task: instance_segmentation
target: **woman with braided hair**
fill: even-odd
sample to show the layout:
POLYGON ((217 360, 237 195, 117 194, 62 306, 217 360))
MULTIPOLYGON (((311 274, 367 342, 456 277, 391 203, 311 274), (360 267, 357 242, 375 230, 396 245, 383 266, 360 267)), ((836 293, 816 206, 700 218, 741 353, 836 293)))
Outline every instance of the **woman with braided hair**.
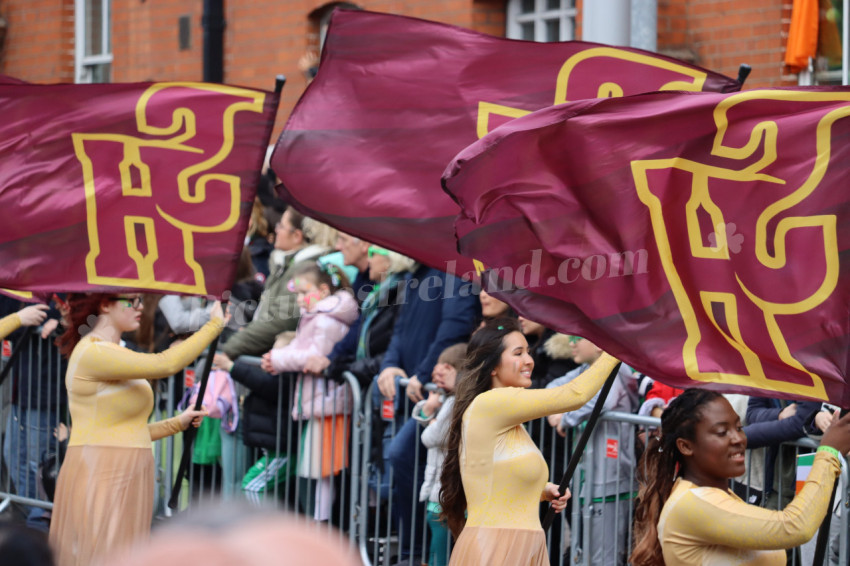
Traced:
POLYGON ((793 548, 811 539, 825 516, 835 479, 840 474, 840 460, 838 454, 850 452, 850 416, 839 419, 836 414, 830 427, 824 434, 811 471, 802 490, 783 511, 773 511, 745 503, 729 489, 729 480, 745 473, 745 451, 747 442, 739 418, 727 400, 719 393, 702 389, 689 389, 672 401, 661 417, 661 437, 651 437, 639 468, 640 489, 635 517, 635 545, 629 562, 635 566, 725 564, 782 566, 787 562, 784 549, 793 548))

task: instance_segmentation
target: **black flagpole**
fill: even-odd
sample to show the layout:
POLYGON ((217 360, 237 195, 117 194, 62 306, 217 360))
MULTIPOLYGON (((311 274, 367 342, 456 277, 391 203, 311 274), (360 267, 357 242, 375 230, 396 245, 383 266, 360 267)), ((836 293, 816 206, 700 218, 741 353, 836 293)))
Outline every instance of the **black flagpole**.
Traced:
POLYGON ((737 81, 742 88, 744 84, 752 69, 750 65, 746 64, 741 64, 739 68, 738 76, 737 81))
POLYGON ((831 495, 827 512, 819 529, 812 566, 826 564, 825 557, 829 541, 829 533, 833 511, 833 507, 839 482, 836 478, 831 495))
MULTIPOLYGON (((568 487, 575 470, 598 420, 599 416, 606 401, 610 390, 614 382, 617 378, 621 363, 617 363, 609 375, 601 390, 584 430, 582 433, 571 457, 558 489, 559 494, 563 494, 568 487)), ((544 518, 542 525, 544 532, 550 527, 555 517, 555 512, 550 502, 550 505, 544 518)))
POLYGON ((18 345, 13 352, 4 368, 0 374, 0 387, 4 383, 9 374, 11 369, 17 360, 25 346, 26 346, 33 334, 35 327, 33 326, 26 326, 23 334, 18 345))
MULTIPOLYGON (((168 504, 168 508, 177 509, 178 502, 183 480, 188 470, 191 458, 193 443, 197 433, 197 428, 191 425, 183 432, 183 453, 168 504)), ((216 352, 219 337, 217 336, 209 345, 209 350, 204 362, 198 393, 194 407, 196 411, 201 410, 210 372, 212 367, 213 358, 216 352)))
MULTIPOLYGON (((826 551, 829 545, 829 532, 831 524, 834 503, 839 482, 836 478, 833 488, 827 512, 819 529, 816 544, 814 556, 812 564, 817 565, 826 564, 826 551)), ((845 416, 848 411, 844 408, 839 416, 845 416)))
MULTIPOLYGON (((168 504, 169 508, 176 510, 183 480, 188 470, 190 462, 193 443, 198 430, 191 426, 183 433, 183 453, 168 504)), ((204 361, 198 393, 194 409, 200 411, 207 386, 209 376, 217 348, 219 338, 218 336, 210 343, 208 354, 204 361)), ((283 75, 277 75, 275 82, 275 91, 279 96, 285 84, 287 78, 283 75)), ((226 314, 227 301, 222 301, 222 312, 226 314)))

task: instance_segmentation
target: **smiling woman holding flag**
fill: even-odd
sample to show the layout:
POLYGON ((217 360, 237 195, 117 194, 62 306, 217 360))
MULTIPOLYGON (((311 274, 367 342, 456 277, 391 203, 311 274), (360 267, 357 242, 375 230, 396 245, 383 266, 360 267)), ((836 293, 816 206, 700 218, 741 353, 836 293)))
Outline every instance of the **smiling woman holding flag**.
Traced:
POLYGON ((539 566, 550 564, 545 537, 539 518, 539 501, 550 501, 556 513, 565 509, 570 493, 559 494, 557 485, 547 482, 549 466, 523 426, 524 422, 552 414, 575 410, 590 400, 602 386, 611 371, 620 362, 604 353, 591 368, 569 383, 553 389, 529 390, 534 362, 528 351, 528 345, 516 320, 503 318, 489 321, 474 333, 470 341, 463 376, 459 381, 449 433, 441 484, 440 502, 443 510, 442 516, 457 539, 450 561, 450 565, 539 566))
POLYGON ((693 388, 678 396, 662 414, 661 438, 652 437, 644 453, 639 503, 635 513, 635 546, 629 562, 635 566, 725 564, 780 566, 786 563, 785 549, 796 547, 812 538, 825 516, 835 479, 840 473, 839 453, 850 452, 850 415, 840 419, 835 414, 832 424, 824 434, 811 471, 801 491, 783 511, 773 511, 745 503, 729 490, 729 480, 744 474, 747 440, 738 417, 727 400, 717 392, 693 388))
POLYGON ((145 541, 149 537, 153 508, 154 466, 151 442, 198 425, 205 412, 189 408, 178 416, 148 424, 154 401, 153 392, 148 380, 167 377, 190 364, 222 330, 224 323, 221 305, 217 301, 210 312, 211 320, 184 342, 159 354, 137 353, 119 345, 121 334, 138 328, 142 304, 140 295, 74 294, 68 298, 69 311, 66 316, 66 330, 58 342, 63 354, 70 355, 66 379, 72 423, 69 447, 58 477, 50 535, 58 566, 88 566, 107 556, 115 556, 128 551, 131 544, 145 541))

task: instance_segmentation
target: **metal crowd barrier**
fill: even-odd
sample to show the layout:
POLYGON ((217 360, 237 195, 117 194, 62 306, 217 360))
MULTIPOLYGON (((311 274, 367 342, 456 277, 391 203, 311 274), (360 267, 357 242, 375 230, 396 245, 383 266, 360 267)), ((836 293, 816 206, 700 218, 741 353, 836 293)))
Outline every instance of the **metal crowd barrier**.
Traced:
MULTIPOLYGON (((46 531, 52 504, 40 481, 40 469, 58 467, 58 444, 54 436, 54 429, 64 417, 64 363, 53 343, 55 335, 42 340, 39 327, 31 334, 25 334, 26 339, 17 341, 13 346, 23 348, 21 355, 0 389, 0 431, 2 435, 2 465, 0 469, 0 513, 12 511, 27 520, 29 525, 46 531), (22 367, 28 368, 24 373, 16 370, 22 367)), ((12 352, 12 342, 7 339, 2 344, 3 368, 12 352)))
MULTIPOLYGON (((556 520, 546 536, 552 565, 592 565, 625 564, 633 544, 634 505, 638 489, 635 473, 640 451, 638 431, 660 427, 660 418, 611 411, 602 413, 570 486, 572 494, 570 519, 556 520), (619 466, 625 468, 614 475, 613 487, 600 497, 594 497, 591 487, 595 478, 608 476, 608 470, 619 466), (601 446, 605 453, 598 453, 601 446)), ((375 421, 367 400, 365 418, 359 523, 350 535, 355 538, 364 564, 385 566, 397 560, 400 553, 399 534, 392 526, 393 496, 392 492, 393 470, 389 469, 388 493, 381 499, 375 492, 375 485, 368 482, 371 430, 375 421)), ((560 439, 545 418, 525 424, 546 458, 550 469, 550 481, 558 483, 570 456, 573 438, 560 439), (565 449, 557 454, 557 441, 561 441, 565 449)), ((845 461, 839 482, 836 508, 841 508, 840 516, 833 517, 833 525, 837 525, 839 553, 832 563, 847 564, 848 518, 850 511, 850 497, 847 466, 845 461)), ((817 447, 817 442, 804 438, 784 446, 794 451, 794 456, 802 450, 809 451, 817 447)), ((803 557, 804 547, 789 552, 790 564, 809 564, 803 557)), ((760 452, 766 452, 767 448, 747 451, 747 474, 751 480, 752 459, 760 452)), ((424 515, 413 519, 408 536, 410 541, 414 528, 426 529, 424 515)), ((427 542, 416 548, 408 548, 412 556, 427 556, 427 542)), ((411 404, 405 400, 401 414, 401 423, 410 415, 411 404)), ((794 487, 786 485, 780 477, 776 490, 781 494, 790 488, 792 496, 794 487)), ((396 420, 388 425, 392 436, 396 431, 396 420)), ((776 465, 780 469, 785 465, 781 453, 776 465)), ((417 460, 424 452, 417 443, 417 460)), ((383 470, 373 470, 373 476, 381 477, 383 470)), ((373 394, 374 383, 367 394, 369 400, 373 394)), ((411 498, 418 498, 418 493, 412 493, 411 498)), ((814 538, 807 546, 814 546, 814 538)), ((407 564, 419 564, 410 560, 407 564)))
MULTIPOLYGON (((246 447, 240 435, 241 426, 232 434, 220 431, 224 444, 216 462, 194 465, 183 487, 178 513, 206 499, 245 499, 260 506, 273 506, 295 512, 307 520, 315 520, 311 508, 328 503, 330 493, 319 488, 327 456, 332 470, 342 468, 333 478, 333 503, 328 521, 359 552, 364 565, 388 565, 407 555, 428 558, 428 528, 425 514, 416 513, 400 533, 397 527, 396 478, 384 446, 409 419, 413 407, 403 392, 407 380, 400 380, 391 418, 381 421, 382 399, 372 383, 364 399, 355 376, 343 374, 351 396, 351 412, 342 416, 342 428, 331 427, 329 454, 313 455, 308 420, 293 420, 291 400, 298 398, 293 375, 278 375, 278 399, 265 399, 276 406, 276 430, 280 431, 283 419, 290 419, 285 439, 276 434, 274 446, 246 447), (242 485, 246 473, 263 458, 266 467, 260 483, 242 485), (336 448, 340 442, 348 466, 335 466, 336 448)), ((637 431, 659 426, 661 420, 627 413, 603 412, 571 484, 572 497, 567 512, 558 517, 546 536, 552 565, 591 565, 624 564, 631 545, 636 491, 635 467, 641 446, 637 431)), ((4 440, 0 470, 0 513, 14 511, 38 528, 46 528, 52 506, 49 487, 40 481, 43 469, 57 466, 62 454, 53 433, 58 422, 67 422, 67 408, 63 405, 64 365, 51 341, 34 335, 22 350, 25 372, 16 371, 0 388, 0 431, 4 440)), ((155 521, 167 519, 176 512, 167 507, 182 449, 181 435, 155 442, 155 521)), ((551 482, 558 484, 570 456, 574 430, 561 438, 544 418, 525 425, 549 464, 551 482)), ((850 478, 845 461, 839 481, 830 547, 832 564, 848 564, 848 518, 850 514, 850 478)), ((155 382, 155 420, 174 415, 181 388, 180 375, 155 382)), ((765 449, 747 450, 747 477, 737 479, 736 490, 745 500, 758 494, 765 481, 752 471, 765 449)), ((791 471, 795 463, 786 460, 816 447, 817 443, 805 437, 780 449, 776 468, 791 471)), ((415 426, 413 485, 419 484, 419 469, 427 454, 419 440, 422 426, 415 426)), ((775 491, 786 496, 774 503, 780 509, 794 494, 794 480, 779 474, 775 491)), ((790 564, 807 564, 813 543, 789 553, 790 564)), ((419 502, 419 490, 402 494, 415 510, 419 502)), ((259 365, 260 358, 240 357, 240 362, 259 365)), ((242 399, 251 392, 237 384, 237 394, 242 399)), ((317 416, 321 422, 332 415, 323 412, 317 416)), ((450 555, 450 539, 445 554, 450 555)))
MULTIPOLYGON (((411 557, 426 557, 421 562, 426 563, 428 554, 426 514, 415 515, 404 533, 396 532, 394 519, 394 471, 390 465, 386 470, 377 467, 370 457, 374 454, 372 443, 376 437, 373 432, 380 409, 374 404, 381 400, 373 382, 367 392, 364 419, 361 484, 358 516, 360 520, 351 535, 356 540, 363 564, 387 566, 398 561, 403 551, 407 551, 411 558, 403 563, 418 566, 411 557), (422 541, 418 546, 412 546, 417 529, 422 541)), ((544 418, 526 424, 526 428, 549 464, 549 481, 558 484, 570 458, 574 431, 568 431, 565 439, 559 436, 544 418)), ((572 558, 561 550, 569 547, 576 548, 575 544, 566 545, 566 541, 571 540, 567 519, 560 513, 546 535, 552 564, 564 565, 572 558)), ((397 395, 400 406, 395 406, 394 414, 398 417, 386 422, 386 436, 394 437, 399 428, 410 419, 413 406, 403 391, 409 380, 401 378, 397 384, 397 395)), ((414 453, 414 486, 418 483, 419 468, 427 453, 419 440, 422 428, 417 426, 414 453)), ((412 508, 418 502, 419 494, 417 490, 404 496, 411 498, 412 508)), ((447 543, 446 555, 450 555, 451 541, 447 543)), ((424 390, 431 391, 436 388, 429 383, 424 390)), ((545 512, 547 504, 541 504, 541 515, 545 512)), ((578 491, 572 487, 574 502, 578 491)))
MULTIPOLYGON (((381 408, 374 406, 379 399, 374 380, 367 391, 367 400, 364 405, 363 442, 360 479, 361 483, 357 517, 358 521, 353 523, 352 540, 356 541, 362 559, 365 565, 379 564, 388 565, 395 560, 405 538, 412 543, 417 527, 421 530, 424 542, 427 528, 424 515, 418 517, 414 515, 409 528, 403 533, 399 533, 394 527, 392 518, 394 477, 393 469, 384 459, 389 457, 385 453, 383 444, 395 436, 400 426, 409 419, 412 409, 412 404, 403 391, 409 379, 397 379, 396 400, 401 401, 401 409, 394 402, 392 419, 387 416, 386 434, 377 439, 382 442, 377 462, 375 462, 372 443, 377 438, 372 434, 376 423, 375 415, 381 408)), ((417 426, 415 436, 414 459, 414 486, 417 482, 421 459, 427 454, 420 442, 421 428, 417 426)), ((417 505, 419 495, 418 491, 409 495, 413 508, 417 505)), ((424 386, 426 392, 434 391, 436 387, 432 383, 424 386)), ((417 549, 408 544, 408 551, 415 553, 417 549)), ((420 557, 425 549, 419 548, 420 557)))
MULTIPOLYGON (((324 453, 313 459, 301 441, 310 439, 308 419, 292 420, 290 399, 295 399, 296 378, 291 373, 274 377, 280 381, 276 403, 276 430, 280 431, 282 419, 290 419, 287 438, 276 435, 274 447, 248 447, 242 444, 240 426, 233 434, 220 430, 225 452, 215 455, 216 461, 192 466, 184 483, 177 511, 167 507, 182 451, 182 435, 168 437, 153 444, 155 467, 155 522, 169 517, 207 499, 246 499, 255 504, 277 507, 306 515, 306 509, 329 503, 316 485, 322 478, 324 466, 343 469, 332 477, 334 492, 331 515, 326 522, 338 528, 342 537, 355 522, 356 505, 350 504, 359 500, 361 433, 363 412, 360 386, 350 373, 343 376, 350 396, 351 411, 334 418, 343 420, 341 426, 329 426, 331 449, 327 460, 324 453), (243 490, 241 483, 250 466, 264 458, 268 463, 284 457, 287 469, 278 482, 276 470, 270 470, 268 485, 257 491, 243 490), (300 481, 297 469, 299 454, 308 462, 302 471, 309 481, 300 481), (348 466, 334 463, 339 442, 348 466)), ((54 432, 60 422, 68 423, 67 402, 64 396, 65 365, 53 343, 55 335, 45 340, 34 334, 0 390, 0 434, 3 448, 0 452, 0 513, 12 512, 16 521, 30 516, 29 524, 46 531, 53 503, 49 485, 44 490, 42 468, 49 466, 58 471, 62 456, 54 432)), ((154 421, 177 415, 184 376, 182 372, 176 376, 154 381, 154 421)), ((251 392, 236 382, 237 395, 241 400, 251 392)), ((261 358, 241 357, 241 362, 259 366, 261 358)), ((333 416, 322 406, 318 419, 322 421, 333 416)), ((7 342, 2 360, 1 369, 7 360, 10 346, 7 342)), ((201 359, 196 366, 185 371, 200 374, 201 359)), ((331 404, 336 404, 338 391, 334 388, 331 404)), ((319 435, 315 426, 311 434, 319 435)))
MULTIPOLYGON (((593 560, 592 553, 595 544, 601 543, 609 547, 630 549, 633 544, 631 527, 634 514, 634 502, 631 497, 637 493, 637 484, 633 468, 627 479, 618 478, 616 493, 611 502, 629 501, 628 505, 614 505, 614 518, 604 515, 611 512, 610 505, 599 514, 603 519, 596 522, 606 526, 601 536, 595 538, 593 517, 599 510, 596 504, 573 506, 570 563, 588 565, 609 564, 609 561, 593 560), (617 530, 611 531, 609 526, 618 524, 624 517, 628 526, 626 540, 621 540, 617 530), (619 516, 625 506, 627 516, 619 516)), ((605 477, 607 466, 616 466, 623 454, 635 454, 638 428, 648 429, 660 426, 660 419, 621 412, 608 411, 602 413, 577 471, 575 479, 605 477), (625 435, 631 443, 627 451, 617 450, 617 454, 606 453, 604 458, 595 457, 594 450, 604 444, 595 440, 601 437, 607 441, 614 436, 609 428, 613 424, 618 426, 625 424, 635 427, 633 434, 625 435), (599 461, 603 462, 602 470, 597 469, 599 461)), ((782 510, 795 495, 796 461, 797 455, 815 450, 819 444, 812 439, 805 437, 781 446, 775 463, 776 475, 774 490, 778 495, 770 506, 763 498, 758 499, 758 505, 772 509, 782 510)), ((848 564, 848 517, 850 513, 850 477, 846 460, 842 456, 842 469, 838 482, 835 508, 836 512, 832 518, 831 545, 825 564, 848 564)), ((744 501, 762 492, 754 485, 764 486, 765 477, 753 478, 754 461, 766 457, 768 447, 746 451, 747 473, 729 484, 744 501)), ((811 564, 816 536, 809 543, 788 552, 789 564, 811 564)), ((571 487, 574 501, 581 498, 581 487, 574 481, 571 487)))
MULTIPOLYGON (((307 519, 313 519, 317 507, 330 506, 330 516, 319 522, 337 527, 341 537, 356 521, 358 493, 360 485, 360 460, 363 405, 360 387, 354 376, 346 372, 343 377, 350 397, 351 412, 335 416, 323 407, 317 418, 322 424, 320 429, 307 423, 312 420, 299 412, 297 421, 292 419, 292 402, 298 394, 295 374, 284 374, 269 377, 278 380, 275 430, 280 431, 283 419, 290 419, 285 439, 276 434, 274 447, 249 447, 243 444, 240 425, 233 434, 221 429, 222 451, 216 462, 192 465, 181 491, 181 511, 207 499, 246 500, 259 506, 269 506, 288 510, 307 519), (325 419, 342 421, 341 426, 330 426, 330 454, 325 450, 314 458, 311 449, 320 431, 325 432, 325 419), (246 485, 245 473, 262 461, 265 470, 246 485), (331 469, 342 468, 339 473, 325 477, 322 472, 327 464, 331 469), (335 461, 340 443, 343 460, 348 460, 348 465, 335 461), (321 489, 320 484, 326 478, 330 491, 321 489)), ((174 513, 165 504, 170 498, 176 470, 183 449, 179 435, 161 440, 166 449, 156 448, 157 512, 167 518, 174 513)), ((166 379, 168 395, 158 392, 155 407, 162 410, 162 415, 155 415, 155 419, 165 418, 176 411, 175 378, 166 379)), ((241 355, 238 361, 259 367, 262 358, 241 355)), ((338 392, 330 379, 324 381, 324 391, 333 389, 332 404, 336 405, 338 392)), ((251 391, 235 381, 240 404, 251 391)), ((196 368, 199 376, 201 363, 196 368)), ((318 445, 325 439, 319 437, 318 445)))

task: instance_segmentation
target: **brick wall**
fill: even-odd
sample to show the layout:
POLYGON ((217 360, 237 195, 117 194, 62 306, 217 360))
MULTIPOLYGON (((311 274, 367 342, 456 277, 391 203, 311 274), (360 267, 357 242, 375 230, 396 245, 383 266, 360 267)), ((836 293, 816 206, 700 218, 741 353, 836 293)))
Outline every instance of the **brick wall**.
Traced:
MULTIPOLYGON (((226 83, 272 90, 276 75, 283 74, 287 79, 272 140, 276 139, 294 105, 308 83, 308 79, 299 68, 299 62, 311 52, 317 54, 319 41, 319 15, 326 2, 313 0, 293 0, 286 2, 273 0, 225 1, 224 78, 226 83)), ((113 80, 117 82, 160 80, 201 80, 203 75, 203 52, 202 3, 195 0, 172 0, 168 2, 133 0, 113 0, 113 80), (178 21, 181 16, 190 16, 190 49, 181 51, 178 45, 178 21)), ((356 3, 363 9, 395 13, 450 23, 501 36, 505 29, 505 0, 375 0, 356 3)))
MULTIPOLYGON (((754 69, 747 83, 748 88, 796 83, 796 77, 782 65, 792 0, 752 0, 748 2, 725 0, 658 0, 658 50, 734 77, 741 63, 749 63, 754 69)), ((272 90, 276 74, 285 74, 288 80, 283 95, 273 139, 277 136, 308 80, 298 65, 310 53, 317 53, 320 11, 329 3, 321 0, 225 0, 224 82, 272 90)), ((113 0, 113 81, 120 82, 156 80, 202 80, 203 54, 202 2, 195 0, 113 0), (189 17, 189 48, 180 50, 178 38, 180 16, 189 17)), ((8 33, 0 57, 0 72, 35 82, 73 81, 74 0, 0 0, 0 14, 8 21, 8 33)), ((363 0, 355 3, 365 9, 401 14, 454 24, 499 36, 505 35, 505 0, 363 0)), ((578 37, 583 2, 578 0, 578 37)))
POLYGON ((176 80, 199 81, 203 79, 202 52, 202 34, 201 19, 203 3, 197 0, 171 0, 164 2, 153 0, 112 0, 113 20, 113 82, 122 82, 176 80), (190 26, 190 47, 186 50, 179 50, 178 25, 180 16, 189 16, 190 26))
POLYGON ((0 73, 33 82, 47 83, 54 82, 74 82, 74 0, 7 0, 0 2, 0 14, 7 22, 6 36, 0 55, 0 73))
MULTIPOLYGON (((255 1, 251 2, 226 2, 225 63, 225 81, 232 84, 272 89, 276 74, 284 74, 287 78, 272 139, 276 139, 292 109, 309 81, 298 65, 310 56, 318 54, 320 16, 328 2, 312 0, 289 1, 284 8, 282 2, 255 1)), ((354 2, 363 9, 393 13, 448 23, 500 36, 505 32, 505 0, 375 0, 354 2)))
MULTIPOLYGON (((295 103, 307 84, 307 78, 299 68, 299 61, 310 51, 316 52, 318 47, 318 11, 329 2, 313 0, 225 0, 224 79, 228 83, 271 90, 277 74, 284 74, 287 78, 273 139, 277 136, 295 103)), ((203 52, 202 2, 195 0, 112 0, 112 49, 114 60, 111 77, 114 82, 181 80, 197 81, 203 78, 203 52), (189 48, 181 50, 179 44, 179 19, 189 16, 189 48)), ((74 0, 0 0, 0 13, 8 23, 8 30, 0 58, 0 72, 32 82, 74 82, 74 0)), ((367 0, 355 3, 364 9, 395 13, 450 23, 501 36, 505 29, 505 0, 367 0)))
POLYGON ((753 69, 746 83, 747 88, 767 87, 798 84, 796 75, 789 73, 783 62, 791 11, 791 0, 753 0, 746 2, 727 0, 658 0, 658 47, 661 52, 690 61, 712 70, 735 77, 741 63, 748 63, 753 69))

